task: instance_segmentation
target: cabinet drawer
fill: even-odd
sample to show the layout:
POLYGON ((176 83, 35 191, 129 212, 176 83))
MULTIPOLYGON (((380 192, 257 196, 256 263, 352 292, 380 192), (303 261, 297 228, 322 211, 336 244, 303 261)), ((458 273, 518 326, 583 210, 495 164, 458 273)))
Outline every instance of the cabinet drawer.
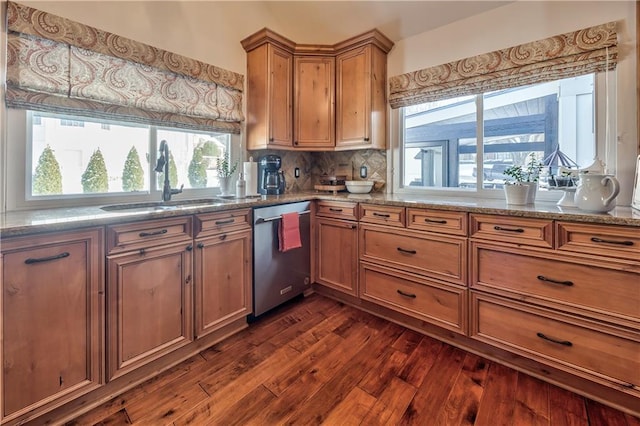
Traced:
POLYGON ((360 221, 362 222, 382 224, 389 226, 401 227, 405 226, 405 207, 384 206, 365 204, 360 204, 360 221))
POLYGON ((467 267, 466 246, 466 239, 457 237, 435 235, 396 229, 387 229, 383 227, 368 225, 361 225, 360 232, 360 259, 363 260, 404 269, 408 271, 427 275, 462 285, 466 285, 466 271, 467 267))
POLYGON ((494 241, 498 241, 549 248, 553 248, 553 222, 549 220, 525 218, 514 218, 501 216, 470 214, 470 231, 471 237, 494 241))
POLYGON ((605 379, 612 379, 627 387, 640 387, 640 337, 638 333, 605 326, 549 310, 530 307, 524 304, 472 292, 472 309, 471 334, 473 338, 551 364, 555 367, 583 376, 590 373, 605 379))
POLYGON ((169 219, 149 220, 142 221, 119 225, 112 225, 107 227, 107 253, 113 253, 142 248, 159 245, 164 245, 184 241, 192 240, 192 216, 184 216, 169 219))
POLYGON ((432 232, 444 233, 463 236, 467 236, 467 214, 463 212, 451 212, 436 210, 432 210, 412 208, 407 208, 407 228, 415 229, 432 232))
POLYGON ((492 246, 488 244, 471 242, 471 261, 472 267, 470 287, 495 292, 512 297, 525 298, 536 298, 542 303, 554 303, 564 305, 565 309, 577 307, 589 310, 592 315, 600 315, 602 319, 611 321, 614 316, 622 320, 633 321, 637 327, 640 317, 640 267, 614 262, 593 261, 588 264, 580 263, 580 259, 570 258, 566 259, 559 255, 492 246))
POLYGON ((460 333, 466 333, 466 292, 464 288, 443 284, 410 274, 400 273, 391 269, 365 263, 360 263, 360 295, 362 299, 371 301, 403 313, 460 333))
POLYGON ((556 226, 557 246, 558 250, 597 255, 601 255, 640 261, 640 228, 620 226, 587 224, 563 222, 557 222, 556 226))
POLYGON ((316 204, 316 215, 319 216, 326 217, 349 220, 357 220, 357 203, 332 201, 318 201, 316 204))
POLYGON ((197 237, 246 229, 251 228, 251 209, 241 209, 205 214, 200 214, 196 215, 195 229, 195 233, 197 237))

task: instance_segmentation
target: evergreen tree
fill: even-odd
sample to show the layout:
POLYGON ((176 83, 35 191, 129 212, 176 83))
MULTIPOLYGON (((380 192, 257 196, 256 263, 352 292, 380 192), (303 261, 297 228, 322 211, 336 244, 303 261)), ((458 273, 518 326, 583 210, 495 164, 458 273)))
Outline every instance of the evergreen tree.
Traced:
POLYGON ((188 176, 190 184, 192 188, 201 188, 206 187, 207 181, 206 168, 207 170, 207 161, 203 157, 204 145, 199 145, 195 147, 191 161, 188 168, 188 176))
POLYGON ((108 192, 108 175, 104 158, 99 148, 92 154, 92 155, 88 164, 81 178, 84 193, 95 193, 108 192))
POLYGON ((169 174, 170 184, 172 188, 174 188, 178 187, 178 175, 177 168, 174 157, 173 158, 173 153, 170 152, 169 174))
POLYGON ((40 156, 37 164, 32 186, 33 193, 37 195, 60 194, 62 193, 62 178, 59 164, 55 157, 53 150, 47 145, 40 156))
MULTIPOLYGON (((178 173, 175 160, 172 152, 170 152, 169 171, 169 175, 170 187, 174 188, 178 187, 178 173)), ((162 189, 164 182, 164 173, 157 173, 157 187, 162 189)))
POLYGON ((143 189, 144 185, 144 173, 140 161, 138 153, 134 145, 132 147, 127 156, 122 175, 122 185, 123 191, 139 191, 143 189))

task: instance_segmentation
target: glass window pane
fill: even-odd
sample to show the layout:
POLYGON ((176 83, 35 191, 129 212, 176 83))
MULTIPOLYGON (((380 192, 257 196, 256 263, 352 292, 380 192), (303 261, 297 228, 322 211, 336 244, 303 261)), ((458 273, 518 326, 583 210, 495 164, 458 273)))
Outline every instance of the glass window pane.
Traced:
MULTIPOLYGON (((513 165, 525 165, 533 157, 540 162, 549 157, 558 148, 575 161, 579 151, 582 157, 595 158, 595 144, 593 136, 593 74, 575 78, 488 93, 484 95, 484 148, 483 163, 485 188, 495 188, 502 187, 505 179, 504 170, 513 165)), ((557 166, 557 159, 550 165, 557 166)))
MULTIPOLYGON (((220 187, 215 168, 217 158, 221 158, 229 153, 230 143, 230 135, 219 133, 202 133, 163 129, 157 129, 157 146, 160 146, 160 141, 165 140, 168 144, 170 153, 169 174, 171 187, 175 188, 184 185, 184 189, 195 188, 205 188, 220 187)), ((157 173, 157 187, 162 188, 164 173, 157 173)))
POLYGON ((26 168, 31 171, 31 197, 63 195, 113 193, 140 191, 149 192, 149 128, 144 126, 133 126, 108 123, 109 128, 106 132, 104 127, 106 123, 80 117, 67 117, 41 113, 33 113, 31 130, 32 134, 30 166, 26 168))
POLYGON ((405 108, 404 123, 404 136, 403 185, 409 187, 449 187, 474 188, 476 180, 473 176, 476 148, 476 105, 474 96, 465 96, 405 108))

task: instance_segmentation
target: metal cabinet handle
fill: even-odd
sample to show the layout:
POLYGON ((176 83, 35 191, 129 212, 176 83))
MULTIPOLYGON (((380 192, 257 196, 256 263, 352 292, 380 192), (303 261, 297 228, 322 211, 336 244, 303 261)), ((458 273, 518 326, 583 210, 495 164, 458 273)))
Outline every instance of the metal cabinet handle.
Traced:
POLYGON ((141 237, 145 237, 159 235, 165 234, 169 231, 167 229, 163 229, 161 230, 150 232, 140 232, 139 235, 141 237))
POLYGON ((364 141, 367 142, 371 141, 370 140, 370 138, 368 137, 364 137, 364 141))
POLYGON ((197 245, 198 248, 201 249, 205 247, 205 244, 201 242, 200 241, 197 245))
POLYGON ((397 293, 401 295, 402 296, 410 298, 415 298, 418 297, 414 294, 404 292, 401 290, 397 289, 397 293))
POLYGON ((336 208, 329 208, 329 211, 336 212, 342 212, 343 210, 344 209, 336 208))
POLYGON ((494 230, 500 231, 504 231, 511 232, 521 233, 525 232, 524 229, 520 228, 506 228, 499 226, 494 226, 494 230))
POLYGON ((408 254, 415 254, 418 252, 415 250, 410 250, 404 249, 400 247, 397 247, 397 251, 408 254))
POLYGON ((373 216, 388 218, 390 217, 390 214, 386 214, 375 212, 373 212, 373 216))
POLYGON ((570 347, 572 346, 572 342, 564 340, 559 340, 552 338, 549 337, 540 332, 536 333, 537 336, 538 337, 544 340, 550 341, 550 342, 565 346, 570 347))
POLYGON ((220 220, 215 222, 216 225, 220 225, 227 224, 235 222, 235 219, 231 218, 232 219, 224 220, 220 220))
POLYGON ((65 252, 59 254, 51 256, 39 258, 28 258, 23 262, 26 264, 32 264, 50 261, 56 260, 68 257, 69 257, 71 253, 65 252))
POLYGON ((441 224, 445 224, 448 222, 445 220, 437 220, 426 218, 423 220, 427 223, 434 223, 441 224))
POLYGON ((538 275, 537 278, 538 280, 566 286, 570 286, 569 287, 574 285, 572 281, 560 281, 548 278, 542 275, 538 275))
POLYGON ((625 241, 621 241, 609 240, 601 239, 597 237, 592 237, 591 240, 592 242, 599 243, 613 244, 629 246, 633 246, 635 242, 626 240, 625 241))
POLYGON ((187 246, 186 249, 188 251, 192 251, 193 249, 193 244, 192 246, 191 244, 187 246))

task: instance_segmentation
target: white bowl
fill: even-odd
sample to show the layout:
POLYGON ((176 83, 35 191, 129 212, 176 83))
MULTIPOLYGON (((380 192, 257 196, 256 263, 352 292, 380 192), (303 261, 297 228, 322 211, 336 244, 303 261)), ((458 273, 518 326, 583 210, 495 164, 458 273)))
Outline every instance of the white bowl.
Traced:
POLYGON ((351 193, 366 193, 370 192, 373 186, 374 182, 372 181, 346 181, 345 183, 348 191, 351 193))

